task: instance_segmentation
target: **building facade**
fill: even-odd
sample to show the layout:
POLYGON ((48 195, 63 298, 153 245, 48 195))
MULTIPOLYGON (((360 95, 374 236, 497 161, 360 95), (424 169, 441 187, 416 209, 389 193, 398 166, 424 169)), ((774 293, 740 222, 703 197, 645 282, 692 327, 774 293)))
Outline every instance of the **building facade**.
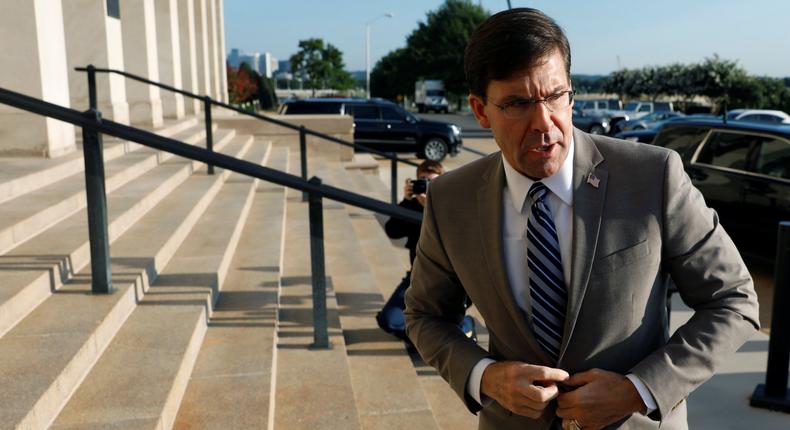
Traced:
MULTIPOLYGON (((224 39, 224 0, 4 0, 0 15, 0 45, 4 54, 0 58, 0 87, 78 110, 86 110, 88 106, 87 75, 74 69, 88 65, 121 70, 224 102, 228 102, 224 39)), ((200 113, 200 104, 156 87, 135 82, 118 75, 98 74, 97 79, 98 106, 104 117, 117 122, 151 128, 161 126, 165 118, 177 119, 200 113)), ((26 156, 57 157, 75 150, 79 131, 67 124, 0 105, 0 156, 26 156)))

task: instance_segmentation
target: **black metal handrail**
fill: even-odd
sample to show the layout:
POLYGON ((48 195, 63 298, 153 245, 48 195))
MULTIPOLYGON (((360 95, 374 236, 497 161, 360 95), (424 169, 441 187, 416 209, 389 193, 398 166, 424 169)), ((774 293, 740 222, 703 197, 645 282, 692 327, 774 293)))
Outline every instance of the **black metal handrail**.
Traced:
POLYGON ((420 223, 423 215, 410 210, 338 188, 322 184, 319 178, 314 177, 308 181, 296 176, 220 153, 215 152, 157 135, 151 132, 103 119, 95 104, 95 93, 89 94, 91 107, 87 112, 80 112, 9 90, 0 87, 0 103, 16 108, 69 123, 82 128, 86 181, 87 205, 91 259, 92 292, 97 293, 109 293, 113 291, 110 269, 109 248, 109 236, 107 232, 107 215, 102 148, 102 133, 190 159, 217 166, 234 172, 302 191, 309 195, 314 327, 314 348, 329 348, 326 312, 322 206, 322 199, 326 198, 414 223, 420 223))
MULTIPOLYGON (((120 70, 104 68, 98 68, 92 65, 85 67, 76 67, 75 71, 87 72, 91 81, 90 75, 97 73, 114 73, 136 81, 154 86, 202 101, 204 106, 207 145, 207 149, 211 150, 213 140, 212 135, 211 104, 287 128, 298 131, 300 136, 300 150, 302 178, 307 181, 306 143, 306 136, 310 135, 342 145, 353 148, 360 148, 366 151, 391 160, 391 200, 393 204, 397 203, 397 162, 403 163, 415 167, 420 165, 409 160, 400 158, 391 153, 380 151, 361 144, 357 144, 301 126, 255 113, 212 99, 208 95, 202 96, 168 85, 120 70)), ((213 166, 209 163, 209 173, 213 174, 213 166)), ((305 193, 304 198, 308 198, 305 193)))

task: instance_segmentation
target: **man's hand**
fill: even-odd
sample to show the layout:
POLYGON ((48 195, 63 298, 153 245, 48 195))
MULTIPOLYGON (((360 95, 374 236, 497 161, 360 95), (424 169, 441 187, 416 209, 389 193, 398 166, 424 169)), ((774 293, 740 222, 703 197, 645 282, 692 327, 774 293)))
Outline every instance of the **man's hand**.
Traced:
POLYGON ((602 428, 619 420, 633 413, 643 411, 645 406, 641 397, 635 387, 628 378, 619 374, 598 369, 594 369, 576 374, 564 382, 565 386, 576 387, 573 391, 560 394, 558 400, 557 416, 563 418, 563 429, 570 429, 571 420, 575 420, 585 430, 593 430, 602 428))
POLYGON ((514 413, 532 418, 539 418, 548 404, 558 396, 559 391, 556 383, 569 379, 569 375, 565 370, 511 361, 492 363, 487 367, 482 376, 481 385, 481 393, 497 401, 500 405, 514 413))

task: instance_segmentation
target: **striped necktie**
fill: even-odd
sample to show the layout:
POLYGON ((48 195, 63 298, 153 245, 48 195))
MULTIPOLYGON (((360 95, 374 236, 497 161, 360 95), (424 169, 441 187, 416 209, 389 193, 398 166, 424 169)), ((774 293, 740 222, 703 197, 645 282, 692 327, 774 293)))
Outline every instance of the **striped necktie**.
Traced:
POLYGON ((545 201, 548 191, 547 187, 540 182, 535 182, 529 190, 528 197, 531 202, 527 228, 527 258, 533 329, 538 342, 556 362, 558 358, 564 329, 567 299, 567 290, 565 285, 558 236, 550 210, 545 201))

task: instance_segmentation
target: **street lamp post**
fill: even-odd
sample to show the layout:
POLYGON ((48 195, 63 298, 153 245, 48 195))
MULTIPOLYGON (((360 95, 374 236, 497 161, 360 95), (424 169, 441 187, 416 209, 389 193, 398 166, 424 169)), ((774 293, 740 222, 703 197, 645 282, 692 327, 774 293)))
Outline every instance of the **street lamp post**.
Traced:
POLYGON ((394 15, 390 12, 377 16, 371 19, 366 22, 366 41, 365 45, 366 49, 366 93, 368 99, 371 95, 370 90, 370 27, 373 22, 381 18, 392 18, 394 15))

